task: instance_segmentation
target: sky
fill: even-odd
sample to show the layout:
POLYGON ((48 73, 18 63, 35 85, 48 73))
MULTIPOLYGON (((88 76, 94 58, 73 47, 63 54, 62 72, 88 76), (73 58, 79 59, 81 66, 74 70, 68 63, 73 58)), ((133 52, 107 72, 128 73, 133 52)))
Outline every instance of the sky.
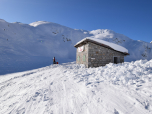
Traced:
POLYGON ((128 37, 135 40, 141 40, 147 42, 148 42, 152 41, 152 0, 0 0, 0 19, 3 19, 8 22, 19 22, 27 24, 29 24, 36 21, 45 21, 57 23, 74 29, 78 29, 89 30, 89 31, 99 29, 109 29, 121 34, 123 34, 128 37))

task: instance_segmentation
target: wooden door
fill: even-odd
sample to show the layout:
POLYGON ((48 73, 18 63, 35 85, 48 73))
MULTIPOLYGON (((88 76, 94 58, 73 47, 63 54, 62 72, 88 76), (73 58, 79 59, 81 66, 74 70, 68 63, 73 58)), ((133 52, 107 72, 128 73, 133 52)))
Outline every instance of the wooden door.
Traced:
POLYGON ((116 57, 114 57, 114 63, 117 64, 118 62, 118 58, 116 57))

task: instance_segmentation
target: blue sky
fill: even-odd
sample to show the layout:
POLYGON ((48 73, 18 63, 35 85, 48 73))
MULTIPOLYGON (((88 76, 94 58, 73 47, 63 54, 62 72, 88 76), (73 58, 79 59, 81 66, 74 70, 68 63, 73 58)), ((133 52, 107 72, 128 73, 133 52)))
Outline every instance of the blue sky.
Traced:
POLYGON ((8 22, 19 22, 28 24, 37 21, 47 21, 57 23, 71 28, 78 29, 90 30, 103 29, 109 29, 121 34, 123 34, 135 40, 142 40, 148 42, 152 41, 152 0, 0 0, 0 18, 5 20, 8 22))

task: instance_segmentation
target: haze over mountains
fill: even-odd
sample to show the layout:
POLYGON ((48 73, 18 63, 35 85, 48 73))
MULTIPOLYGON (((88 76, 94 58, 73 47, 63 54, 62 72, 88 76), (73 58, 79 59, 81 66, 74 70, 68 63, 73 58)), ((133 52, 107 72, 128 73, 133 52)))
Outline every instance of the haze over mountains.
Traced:
POLYGON ((88 37, 101 39, 110 42, 120 45, 128 49, 130 55, 126 57, 125 56, 125 61, 133 61, 142 59, 146 59, 148 60, 152 59, 152 44, 142 41, 138 40, 138 41, 133 40, 122 34, 116 33, 114 31, 106 29, 99 29, 90 31, 82 30, 78 30, 66 27, 55 23, 42 21, 38 21, 30 24, 24 24, 19 22, 11 23, 7 22, 4 20, 0 19, 0 56, 1 54, 0 61, 0 70, 1 68, 0 74, 10 73, 15 72, 21 71, 28 70, 45 66, 52 64, 52 57, 53 59, 54 55, 59 63, 70 62, 75 61, 76 57, 76 50, 74 46, 76 43, 84 38, 88 37))

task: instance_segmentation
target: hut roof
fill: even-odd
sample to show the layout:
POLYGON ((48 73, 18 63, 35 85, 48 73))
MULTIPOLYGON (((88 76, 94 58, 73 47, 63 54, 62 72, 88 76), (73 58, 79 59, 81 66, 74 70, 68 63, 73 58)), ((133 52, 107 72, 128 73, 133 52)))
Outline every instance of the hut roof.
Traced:
POLYGON ((128 50, 125 48, 119 45, 113 43, 98 39, 94 38, 85 38, 80 41, 75 44, 77 45, 74 45, 76 48, 87 43, 87 42, 91 42, 96 44, 99 45, 100 45, 107 48, 120 52, 126 55, 129 55, 128 50))

